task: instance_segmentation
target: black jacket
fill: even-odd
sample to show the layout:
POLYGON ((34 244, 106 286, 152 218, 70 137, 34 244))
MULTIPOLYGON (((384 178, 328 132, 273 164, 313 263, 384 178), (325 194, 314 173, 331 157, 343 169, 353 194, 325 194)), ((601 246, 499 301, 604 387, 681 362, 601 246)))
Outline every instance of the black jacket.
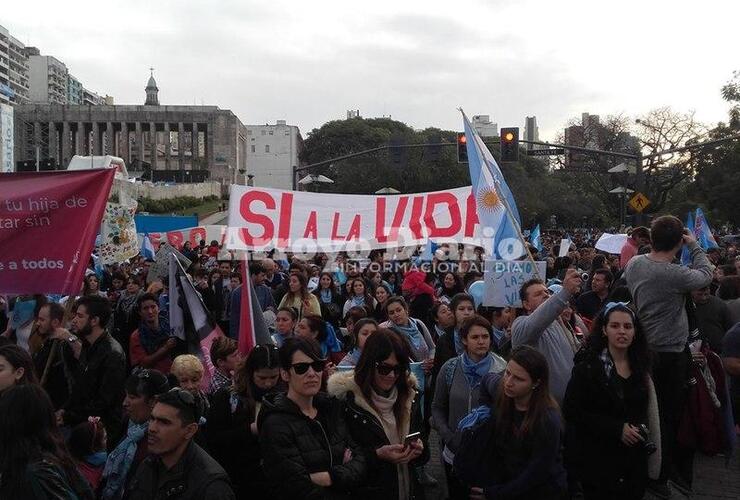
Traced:
MULTIPOLYGON (((353 493, 352 498, 391 500, 398 498, 398 471, 396 465, 377 458, 376 450, 381 447, 390 443, 377 414, 367 401, 353 379, 354 372, 338 372, 328 380, 328 394, 345 401, 345 418, 350 434, 357 444, 364 449, 368 464, 368 475, 366 483, 362 488, 353 493)), ((424 426, 418 392, 413 388, 414 394, 407 406, 407 417, 400 423, 398 431, 402 440, 407 434, 423 431, 424 426)), ((409 499, 424 499, 424 492, 417 476, 415 466, 422 465, 429 460, 429 448, 425 442, 424 453, 408 465, 411 488, 409 499)), ((416 379, 409 375, 409 385, 416 388, 416 379)))
POLYGON ((232 409, 231 400, 232 391, 229 387, 218 390, 212 397, 206 427, 206 436, 211 454, 225 469, 232 481, 237 498, 267 498, 266 479, 261 467, 261 456, 258 437, 251 432, 250 425, 254 420, 254 407, 250 408, 240 396, 236 407, 232 409))
POLYGON ((444 334, 439 337, 436 345, 433 368, 433 377, 435 379, 444 363, 457 355, 454 343, 454 326, 446 329, 444 334))
POLYGON ((284 393, 265 397, 258 419, 259 438, 263 455, 263 468, 275 498, 288 500, 297 499, 350 498, 353 490, 364 482, 366 475, 366 458, 361 448, 352 439, 344 422, 344 405, 339 401, 320 393, 313 400, 314 407, 319 411, 315 419, 308 418, 284 393), (333 486, 323 489, 310 481, 309 473, 329 472, 333 486), (351 450, 351 459, 344 464, 345 451, 351 450))
POLYGON ((231 500, 235 498, 227 475, 223 468, 201 448, 196 444, 191 442, 178 463, 171 470, 166 470, 160 460, 152 455, 140 464, 127 492, 124 498, 130 500, 231 500))
POLYGON ((566 460, 570 465, 569 470, 576 471, 581 481, 602 485, 634 484, 638 487, 647 480, 647 454, 640 444, 629 448, 620 441, 624 423, 647 424, 648 389, 644 379, 640 380, 636 374, 626 381, 618 382, 615 373, 608 379, 598 354, 588 351, 581 354, 582 360, 573 368, 572 377, 566 391, 563 406, 563 412, 566 422, 566 460))
POLYGON ((91 416, 100 416, 108 435, 108 443, 117 443, 122 433, 122 404, 124 397, 124 387, 126 376, 126 359, 122 346, 108 333, 106 332, 91 345, 84 341, 79 359, 74 358, 70 349, 64 349, 65 362, 72 375, 73 383, 69 398, 64 405, 64 425, 73 426, 84 421, 91 416))

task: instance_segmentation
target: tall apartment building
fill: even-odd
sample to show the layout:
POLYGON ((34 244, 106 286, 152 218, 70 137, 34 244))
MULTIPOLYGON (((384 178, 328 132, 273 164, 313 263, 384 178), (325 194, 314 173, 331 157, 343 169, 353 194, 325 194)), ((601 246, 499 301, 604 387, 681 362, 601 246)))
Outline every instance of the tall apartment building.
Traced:
MULTIPOLYGON (((527 116, 525 120, 524 136, 523 139, 529 141, 539 141, 539 135, 536 117, 531 115, 531 117, 527 116)), ((526 143, 526 149, 529 150, 537 149, 540 147, 533 144, 526 143)))
POLYGON ((0 103, 12 105, 21 104, 28 102, 29 83, 28 78, 29 67, 27 58, 25 54, 25 46, 10 34, 8 30, 0 25, 0 103))
POLYGON ((39 49, 35 47, 26 47, 26 55, 28 56, 29 76, 29 98, 33 103, 46 104, 67 104, 68 96, 68 81, 69 73, 65 64, 51 55, 41 55, 39 49))
POLYGON ((84 88, 79 80, 70 73, 69 72, 67 83, 67 104, 77 105, 83 103, 83 94, 84 88))
POLYGON ((247 141, 246 174, 254 176, 253 180, 255 186, 289 190, 294 189, 296 185, 295 172, 294 168, 299 166, 299 155, 303 147, 303 141, 300 131, 297 126, 287 125, 285 120, 278 120, 275 125, 246 125, 247 141))

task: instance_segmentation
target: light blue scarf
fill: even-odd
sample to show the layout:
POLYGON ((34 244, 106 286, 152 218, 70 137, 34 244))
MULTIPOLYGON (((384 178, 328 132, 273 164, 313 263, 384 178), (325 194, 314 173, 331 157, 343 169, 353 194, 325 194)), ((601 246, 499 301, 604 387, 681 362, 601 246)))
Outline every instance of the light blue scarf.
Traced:
POLYGON ((455 351, 457 355, 464 353, 465 349, 464 345, 461 338, 459 331, 456 327, 453 332, 453 336, 455 351))
POLYGON ((320 296, 321 302, 327 304, 332 302, 332 293, 331 289, 321 289, 320 292, 320 296))
POLYGON ((463 353, 461 357, 462 363, 463 373, 471 389, 473 389, 479 385, 483 376, 489 373, 493 359, 493 356, 487 355, 477 363, 468 357, 467 353, 463 353))
POLYGON ((148 423, 137 424, 133 422, 129 422, 126 436, 109 455, 103 473, 103 478, 105 481, 105 486, 100 497, 105 500, 109 500, 118 499, 122 497, 127 476, 133 462, 139 443, 145 436, 148 428, 148 423))
POLYGON ((415 351, 419 351, 422 347, 422 343, 426 347, 426 343, 414 319, 409 318, 409 324, 405 326, 395 324, 393 325, 394 329, 401 333, 405 335, 412 345, 415 351))
POLYGON ((350 299, 352 306, 356 306, 358 307, 365 306, 365 297, 363 296, 351 296, 350 299))

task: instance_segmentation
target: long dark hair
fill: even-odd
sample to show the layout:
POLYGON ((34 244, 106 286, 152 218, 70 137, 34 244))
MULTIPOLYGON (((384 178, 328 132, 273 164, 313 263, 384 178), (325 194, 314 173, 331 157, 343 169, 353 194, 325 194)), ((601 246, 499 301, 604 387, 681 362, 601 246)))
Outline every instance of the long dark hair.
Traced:
POLYGON ((594 354, 599 355, 606 348, 608 348, 608 340, 605 334, 604 329, 608 323, 610 315, 614 312, 625 312, 631 316, 634 327, 634 335, 633 340, 627 351, 627 357, 630 365, 630 369, 632 373, 642 377, 650 373, 651 367, 651 357, 646 337, 641 324, 634 310, 627 305, 617 304, 608 310, 606 314, 602 310, 593 322, 591 332, 586 343, 586 348, 594 354))
MULTIPOLYGON (((48 395, 38 384, 26 384, 12 387, 3 393, 0 403, 0 488, 3 498, 20 498, 20 491, 27 482, 27 469, 29 464, 45 460, 59 467, 64 471, 71 486, 79 483, 74 481, 78 473, 75 465, 67 450, 57 425, 53 407, 48 395)), ((77 491, 78 495, 84 496, 82 491, 77 491)))
POLYGON ((401 422, 408 398, 413 397, 412 389, 409 385, 407 374, 409 369, 411 356, 411 347, 405 338, 386 328, 380 328, 367 339, 354 371, 354 380, 360 389, 367 402, 372 406, 372 384, 377 363, 384 362, 393 352, 396 357, 401 371, 396 381, 396 385, 398 396, 393 408, 394 413, 397 422, 401 422))
POLYGON ((38 379, 35 370, 33 360, 26 350, 14 344, 9 344, 7 345, 0 346, 0 356, 4 358, 15 370, 21 368, 25 369, 23 375, 16 383, 16 385, 31 384, 38 384, 38 379))
POLYGON ((288 301, 293 301, 296 296, 299 296, 300 300, 303 300, 310 295, 307 288, 307 278, 301 273, 293 273, 288 278, 287 285, 287 290, 286 297, 288 301), (290 278, 294 276, 298 279, 301 288, 297 294, 290 290, 290 278))
POLYGON ((355 283, 359 281, 363 284, 364 290, 364 303, 368 311, 372 311, 374 307, 374 299, 372 295, 370 295, 369 290, 370 289, 367 283, 361 278, 355 278, 351 280, 351 290, 348 295, 348 300, 355 296, 354 287, 355 283))
POLYGON ((316 341, 322 344, 327 338, 328 334, 327 327, 327 323, 320 316, 314 315, 306 315, 303 319, 307 322, 310 329, 317 332, 316 341))
POLYGON ((521 425, 518 429, 514 428, 515 401, 504 393, 504 387, 505 383, 503 379, 499 382, 495 403, 497 419, 496 432, 498 438, 514 433, 517 437, 525 437, 534 429, 542 427, 549 409, 557 409, 558 405, 549 393, 549 370, 546 358, 537 350, 529 346, 524 345, 514 349, 511 353, 508 363, 515 362, 528 373, 534 384, 527 412, 521 425))
POLYGON ((254 347, 246 358, 240 362, 233 375, 233 384, 232 388, 235 393, 243 397, 246 409, 249 415, 253 415, 257 400, 259 398, 257 389, 254 384, 254 373, 258 370, 265 368, 280 368, 279 354, 279 350, 274 344, 261 344, 254 347))

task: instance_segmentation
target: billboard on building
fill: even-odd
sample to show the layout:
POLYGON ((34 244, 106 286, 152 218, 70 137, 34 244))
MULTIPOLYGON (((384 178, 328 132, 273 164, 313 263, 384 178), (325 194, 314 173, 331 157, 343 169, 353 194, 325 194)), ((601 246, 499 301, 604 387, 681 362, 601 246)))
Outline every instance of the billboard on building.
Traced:
POLYGON ((9 172, 14 172, 14 132, 13 109, 10 105, 0 104, 0 173, 9 172))

